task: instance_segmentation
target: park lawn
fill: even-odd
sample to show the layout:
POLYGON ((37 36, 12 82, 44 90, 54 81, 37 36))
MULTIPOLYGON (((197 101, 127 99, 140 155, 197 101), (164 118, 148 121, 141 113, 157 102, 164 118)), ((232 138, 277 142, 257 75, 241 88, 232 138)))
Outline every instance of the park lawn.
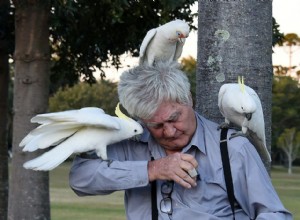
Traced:
MULTIPOLYGON (((110 195, 102 196, 96 196, 78 197, 70 188, 68 184, 68 175, 71 164, 68 161, 50 172, 50 189, 51 211, 51 219, 56 220, 126 220, 123 203, 123 192, 116 192, 110 195)), ((271 175, 273 184, 280 198, 287 209, 292 212, 294 216, 294 220, 300 220, 300 167, 293 168, 293 175, 288 175, 286 168, 276 166, 272 168, 271 175)))
POLYGON ((300 208, 299 210, 300 204, 300 167, 295 167, 293 168, 293 172, 290 176, 287 172, 287 168, 279 167, 275 166, 277 167, 273 167, 271 174, 272 180, 272 182, 280 198, 285 207, 291 212, 292 212, 294 216, 294 220, 300 220, 300 208))
POLYGON ((61 165, 55 169, 50 172, 50 190, 51 212, 51 219, 54 220, 122 220, 126 220, 123 198, 123 192, 116 192, 110 195, 100 196, 94 196, 80 197, 75 194, 71 189, 68 184, 68 176, 71 165, 72 164, 68 162, 66 162, 61 165))

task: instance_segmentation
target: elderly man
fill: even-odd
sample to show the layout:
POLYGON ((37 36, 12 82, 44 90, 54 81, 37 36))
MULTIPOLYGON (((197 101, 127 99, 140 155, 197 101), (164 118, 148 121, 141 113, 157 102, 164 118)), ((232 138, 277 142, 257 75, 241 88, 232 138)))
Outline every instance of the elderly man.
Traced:
MULTIPOLYGON (((236 219, 240 220, 259 219, 272 220, 292 219, 291 215, 283 206, 271 183, 269 176, 257 152, 247 139, 242 137, 237 137, 227 141, 230 161, 235 198, 235 206, 233 212, 228 198, 220 150, 220 132, 218 125, 204 118, 193 110, 190 85, 185 74, 177 68, 176 63, 158 63, 154 66, 139 66, 124 72, 121 77, 118 88, 120 102, 130 115, 138 120, 144 127, 144 134, 137 140, 126 140, 108 147, 108 156, 111 161, 104 161, 91 154, 78 155, 75 159, 70 174, 70 185, 79 196, 108 194, 118 190, 125 190, 125 204, 127 219, 132 220, 148 220, 156 218, 163 220, 181 220, 185 218, 191 220, 199 220, 236 219), (196 168, 198 176, 194 177, 188 174, 196 168)), ((228 136, 234 131, 230 130, 228 136)))

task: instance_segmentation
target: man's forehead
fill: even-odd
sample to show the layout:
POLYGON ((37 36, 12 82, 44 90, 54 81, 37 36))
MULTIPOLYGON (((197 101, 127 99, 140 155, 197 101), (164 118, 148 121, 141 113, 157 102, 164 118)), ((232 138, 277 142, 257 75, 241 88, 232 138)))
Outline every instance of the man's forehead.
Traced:
POLYGON ((181 108, 178 106, 173 105, 171 106, 165 106, 165 108, 159 108, 151 118, 147 120, 143 120, 144 122, 159 123, 160 123, 171 120, 177 117, 181 112, 181 108))

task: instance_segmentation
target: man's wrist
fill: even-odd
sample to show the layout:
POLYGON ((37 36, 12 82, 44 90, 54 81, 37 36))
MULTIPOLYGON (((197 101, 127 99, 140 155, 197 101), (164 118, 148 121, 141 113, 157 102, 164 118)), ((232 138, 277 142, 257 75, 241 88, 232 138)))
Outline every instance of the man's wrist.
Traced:
POLYGON ((152 161, 148 161, 148 174, 149 182, 151 182, 155 180, 156 180, 155 177, 155 164, 154 166, 155 161, 153 159, 152 161))

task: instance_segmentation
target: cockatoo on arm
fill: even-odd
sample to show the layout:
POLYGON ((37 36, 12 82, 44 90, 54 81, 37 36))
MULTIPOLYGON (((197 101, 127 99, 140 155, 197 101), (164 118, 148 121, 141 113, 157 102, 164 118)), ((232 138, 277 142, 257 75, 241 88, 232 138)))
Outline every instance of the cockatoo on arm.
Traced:
POLYGON ((241 135, 246 136, 249 140, 255 147, 261 157, 263 162, 271 162, 271 157, 266 147, 264 119, 262 107, 260 100, 257 94, 253 89, 248 86, 244 85, 243 78, 241 81, 239 77, 239 83, 230 83, 222 85, 219 91, 218 100, 218 105, 221 113, 225 118, 225 122, 220 126, 229 126, 230 122, 236 126, 240 127, 241 131, 234 134, 229 138, 241 135))
POLYGON ((189 34, 190 29, 188 24, 181 20, 174 20, 156 28, 149 30, 144 38, 140 48, 139 57, 139 65, 146 64, 152 66, 158 61, 176 61, 181 55, 184 43, 189 34))
POLYGON ((40 114, 32 118, 30 122, 42 124, 40 126, 30 132, 20 143, 20 147, 24 147, 22 151, 27 151, 31 152, 40 149, 44 149, 54 145, 55 147, 47 152, 36 158, 25 163, 24 166, 26 169, 41 170, 45 171, 53 169, 62 163, 73 153, 80 153, 95 150, 97 155, 104 160, 107 160, 107 145, 115 143, 142 133, 143 129, 139 123, 121 113, 118 105, 116 109, 116 113, 119 117, 111 116, 105 113, 102 109, 94 107, 88 107, 77 110, 72 110, 53 113, 40 114))

